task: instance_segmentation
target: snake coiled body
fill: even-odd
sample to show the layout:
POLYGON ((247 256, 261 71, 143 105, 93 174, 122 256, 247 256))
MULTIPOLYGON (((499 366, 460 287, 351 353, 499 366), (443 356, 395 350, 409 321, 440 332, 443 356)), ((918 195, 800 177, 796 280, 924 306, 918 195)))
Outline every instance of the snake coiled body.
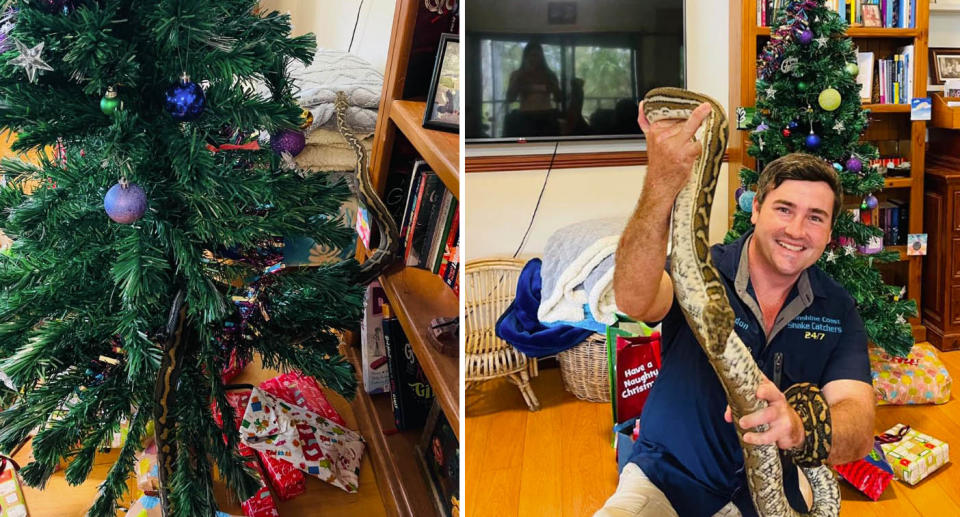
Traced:
MULTIPOLYGON (((708 241, 709 217, 727 140, 727 121, 724 109, 711 98, 678 88, 658 88, 647 93, 643 106, 647 118, 652 122, 664 119, 687 119, 695 108, 705 101, 713 107, 704 122, 700 138, 701 152, 693 167, 690 180, 678 195, 673 207, 671 273, 676 298, 692 331, 716 373, 726 393, 734 420, 766 407, 766 401, 757 398, 756 393, 763 377, 750 352, 734 330, 735 315, 731 307, 724 284, 712 261, 708 241)), ((813 490, 813 506, 808 514, 799 514, 792 509, 784 495, 782 470, 777 445, 751 445, 743 441, 743 430, 735 425, 744 456, 746 474, 752 498, 759 514, 765 516, 785 516, 808 515, 822 517, 839 515, 840 497, 836 480, 826 466, 802 469, 813 490)))
POLYGON ((337 126, 340 133, 353 149, 356 155, 355 174, 357 182, 357 195, 360 202, 371 213, 371 221, 375 223, 379 237, 379 246, 360 266, 356 279, 357 284, 362 285, 368 284, 375 279, 396 260, 399 244, 399 234, 397 224, 378 194, 371 180, 367 164, 366 150, 346 124, 345 119, 348 106, 346 95, 342 92, 337 92, 335 104, 337 126))
POLYGON ((184 290, 179 290, 175 297, 171 309, 166 330, 166 342, 164 346, 159 373, 155 387, 155 410, 154 414, 155 428, 155 437, 158 454, 158 463, 159 491, 163 516, 172 515, 169 493, 169 485, 174 473, 176 456, 175 431, 175 417, 171 412, 175 399, 175 395, 180 372, 182 368, 184 336, 186 324, 186 307, 184 303, 184 290))

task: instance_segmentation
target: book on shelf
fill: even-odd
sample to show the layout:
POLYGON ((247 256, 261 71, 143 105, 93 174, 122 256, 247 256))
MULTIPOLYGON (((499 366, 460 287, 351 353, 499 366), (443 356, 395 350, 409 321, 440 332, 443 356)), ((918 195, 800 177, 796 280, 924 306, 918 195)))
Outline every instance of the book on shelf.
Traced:
POLYGON ((449 248, 456 248, 455 244, 459 229, 459 204, 457 199, 445 186, 438 176, 421 162, 417 162, 408 190, 403 222, 400 231, 404 249, 404 264, 409 267, 422 268, 440 276, 450 285, 447 276, 452 274, 446 267, 441 271, 445 258, 449 262, 449 248))
MULTIPOLYGON (((840 20, 852 26, 865 26, 863 18, 864 6, 878 6, 881 26, 887 28, 916 28, 916 0, 825 0, 824 6, 838 13, 840 20)), ((757 24, 762 27, 771 26, 776 19, 775 15, 785 4, 785 0, 758 0, 756 5, 757 24)))
POLYGON ((389 392, 390 383, 383 329, 383 307, 387 300, 386 295, 378 281, 374 280, 367 287, 364 300, 364 314, 361 324, 361 363, 363 384, 365 392, 373 394, 389 392))
POLYGON ((861 101, 867 103, 871 102, 873 89, 874 67, 874 52, 857 52, 857 64, 859 70, 856 81, 861 87, 861 94, 860 92, 861 101))
POLYGON ((877 102, 881 104, 909 104, 912 97, 913 85, 913 75, 915 63, 914 45, 907 45, 896 49, 896 53, 885 59, 877 60, 876 80, 878 84, 876 91, 877 102))
POLYGON ((384 304, 382 325, 386 351, 390 383, 390 395, 396 428, 401 431, 423 427, 434 399, 433 391, 397 318, 393 316, 389 305, 384 304))

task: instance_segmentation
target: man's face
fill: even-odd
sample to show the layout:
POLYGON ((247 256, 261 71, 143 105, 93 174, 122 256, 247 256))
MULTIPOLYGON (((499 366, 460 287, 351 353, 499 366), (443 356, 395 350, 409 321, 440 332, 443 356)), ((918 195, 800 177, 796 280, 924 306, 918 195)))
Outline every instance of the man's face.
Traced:
POLYGON ((786 277, 795 277, 818 260, 831 238, 831 216, 834 200, 834 193, 827 183, 818 181, 786 180, 778 187, 769 192, 760 206, 755 198, 751 218, 755 226, 753 240, 763 267, 772 269, 776 274, 786 277))

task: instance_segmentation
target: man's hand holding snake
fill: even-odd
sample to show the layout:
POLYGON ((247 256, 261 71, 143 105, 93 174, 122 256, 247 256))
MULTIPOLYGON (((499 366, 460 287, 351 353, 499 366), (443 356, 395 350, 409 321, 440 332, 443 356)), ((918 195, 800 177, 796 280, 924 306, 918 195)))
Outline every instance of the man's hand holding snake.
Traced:
MULTIPOLYGON (((764 424, 768 426, 765 432, 748 432, 743 435, 743 440, 748 443, 756 445, 775 444, 781 449, 794 449, 803 443, 805 435, 802 421, 798 414, 788 403, 784 394, 769 379, 764 379, 757 390, 757 398, 768 401, 768 406, 760 410, 740 418, 738 424, 743 430, 749 430, 764 424)), ((727 422, 732 422, 731 407, 727 406, 724 417, 727 422)))

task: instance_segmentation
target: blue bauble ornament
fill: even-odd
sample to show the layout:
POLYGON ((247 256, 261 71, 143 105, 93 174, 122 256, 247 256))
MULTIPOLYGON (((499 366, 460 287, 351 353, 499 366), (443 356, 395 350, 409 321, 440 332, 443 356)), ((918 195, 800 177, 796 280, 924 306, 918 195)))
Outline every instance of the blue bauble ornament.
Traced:
POLYGON ((172 116, 176 121, 186 122, 194 120, 201 115, 205 107, 205 98, 204 93, 201 87, 195 83, 191 82, 189 76, 184 75, 178 84, 171 86, 166 92, 165 108, 172 116))
POLYGON ((819 147, 821 140, 819 136, 811 132, 805 139, 805 144, 808 150, 813 150, 819 147))
POLYGON ((835 162, 833 164, 834 169, 838 172, 840 172, 843 170, 843 166, 839 163, 835 162))
POLYGON ((808 29, 805 29, 799 34, 798 39, 801 44, 806 45, 812 41, 814 36, 813 32, 808 29))
POLYGON ((796 128, 799 125, 797 121, 791 121, 788 123, 788 127, 792 129, 796 128))
POLYGON ((302 132, 293 130, 283 130, 278 133, 271 135, 270 142, 271 148, 278 154, 288 153, 292 156, 297 156, 305 147, 305 136, 302 132))
POLYGON ((141 218, 144 214, 147 208, 147 199, 145 193, 142 188, 135 184, 128 184, 124 180, 109 189, 104 199, 104 208, 108 216, 114 221, 121 224, 132 224, 141 218))
POLYGON ((738 203, 741 209, 742 210, 748 213, 752 212, 752 207, 755 196, 755 192, 749 190, 741 194, 739 198, 738 203))
POLYGON ((878 204, 878 200, 876 196, 870 194, 865 198, 864 202, 867 208, 873 210, 871 209, 877 208, 878 204))

